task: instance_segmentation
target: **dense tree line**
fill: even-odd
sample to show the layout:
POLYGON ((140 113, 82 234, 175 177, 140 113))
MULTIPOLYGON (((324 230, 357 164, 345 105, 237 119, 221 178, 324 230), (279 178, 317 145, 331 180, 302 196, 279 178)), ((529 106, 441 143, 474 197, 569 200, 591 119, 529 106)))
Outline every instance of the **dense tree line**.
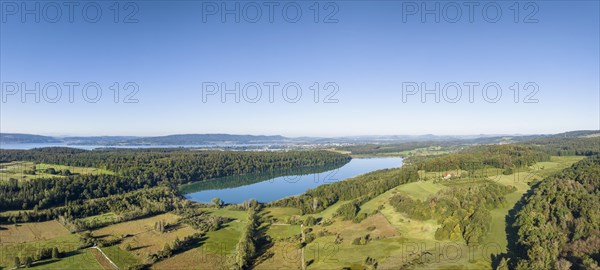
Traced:
POLYGON ((448 188, 440 191, 426 201, 415 200, 406 195, 400 194, 394 196, 390 199, 390 203, 397 211, 406 213, 408 217, 420 220, 436 219, 441 226, 435 233, 436 240, 451 240, 456 241, 462 239, 468 244, 480 243, 484 235, 489 231, 489 227, 491 220, 491 216, 489 210, 503 206, 506 201, 504 195, 515 191, 515 187, 509 187, 491 182, 487 182, 471 186, 457 186, 448 188))
POLYGON ((0 208, 7 210, 45 209, 58 206, 62 206, 71 201, 79 201, 105 197, 118 194, 122 194, 146 187, 152 187, 160 185, 153 179, 146 178, 132 179, 116 175, 75 175, 65 178, 43 178, 31 179, 27 181, 18 181, 12 180, 4 183, 0 183, 0 208))
POLYGON ((592 137, 583 137, 581 138, 569 136, 561 137, 553 137, 548 138, 542 138, 526 142, 530 145, 536 145, 551 155, 566 156, 578 155, 581 156, 591 156, 600 154, 600 136, 592 137))
POLYGON ((109 196, 104 198, 89 200, 78 202, 70 202, 65 206, 55 207, 50 209, 13 212, 14 213, 0 215, 0 223, 30 222, 37 221, 44 221, 56 219, 62 220, 66 224, 70 226, 75 226, 74 231, 82 229, 77 227, 78 223, 72 221, 75 219, 96 215, 109 212, 113 212, 121 216, 122 220, 128 220, 143 216, 165 212, 188 206, 190 202, 183 199, 172 189, 168 187, 158 187, 150 189, 144 189, 125 194, 109 196))
POLYGON ((377 196, 399 185, 418 180, 418 173, 415 167, 406 165, 400 168, 381 170, 369 173, 353 178, 347 180, 320 186, 314 189, 309 190, 303 194, 298 196, 286 198, 270 203, 270 205, 274 206, 293 207, 301 209, 305 213, 317 213, 327 208, 338 201, 353 200, 355 204, 361 205, 368 200, 377 196))
POLYGON ((504 145, 496 145, 474 146, 458 152, 432 157, 411 157, 406 161, 417 166, 419 170, 434 171, 438 171, 455 170, 460 169, 470 171, 490 167, 502 169, 517 167, 524 167, 533 165, 537 162, 550 160, 550 155, 533 146, 506 144, 504 145))
POLYGON ((362 144, 345 146, 337 147, 336 149, 344 151, 348 151, 356 155, 373 155, 391 153, 395 153, 412 150, 420 148, 435 146, 448 146, 458 144, 458 142, 436 142, 426 141, 424 142, 408 142, 404 143, 384 144, 362 144))
POLYGON ((236 246, 233 265, 232 268, 235 269, 249 269, 252 263, 252 259, 256 256, 257 250, 257 230, 260 225, 258 213, 260 205, 254 201, 253 201, 251 206, 248 209, 248 218, 247 223, 243 230, 239 241, 236 246))
POLYGON ((360 210, 360 206, 354 202, 350 202, 342 205, 336 210, 335 214, 336 218, 338 216, 342 218, 342 220, 350 220, 354 219, 360 210))
POLYGON ((425 140, 417 140, 402 142, 392 141, 377 143, 366 143, 336 147, 337 150, 348 151, 356 155, 374 155, 391 153, 395 153, 433 146, 436 146, 453 149, 477 145, 491 145, 509 141, 514 143, 530 141, 538 139, 544 139, 556 137, 571 137, 584 136, 596 133, 600 133, 600 131, 578 131, 572 132, 547 136, 545 135, 538 135, 516 136, 507 138, 506 136, 490 137, 463 138, 457 137, 439 137, 436 141, 435 139, 425 140))
POLYGON ((533 191, 531 196, 526 199, 523 208, 518 212, 516 221, 514 225, 518 230, 518 245, 513 252, 517 258, 512 258, 508 264, 519 269, 600 269, 600 157, 594 156, 579 162, 564 170, 558 174, 544 179, 533 191))

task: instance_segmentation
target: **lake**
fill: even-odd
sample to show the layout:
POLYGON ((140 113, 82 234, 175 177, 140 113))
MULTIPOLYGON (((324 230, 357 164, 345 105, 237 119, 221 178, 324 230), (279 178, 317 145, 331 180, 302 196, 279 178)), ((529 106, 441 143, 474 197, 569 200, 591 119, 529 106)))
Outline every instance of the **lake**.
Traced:
POLYGON ((301 194, 308 190, 324 184, 332 183, 377 170, 389 168, 396 168, 402 166, 402 158, 355 158, 339 168, 323 167, 291 171, 259 173, 232 177, 226 177, 200 182, 180 186, 179 189, 184 193, 186 198, 197 202, 210 203, 213 198, 217 197, 226 203, 240 203, 249 199, 255 199, 260 202, 268 202, 287 197, 301 194))

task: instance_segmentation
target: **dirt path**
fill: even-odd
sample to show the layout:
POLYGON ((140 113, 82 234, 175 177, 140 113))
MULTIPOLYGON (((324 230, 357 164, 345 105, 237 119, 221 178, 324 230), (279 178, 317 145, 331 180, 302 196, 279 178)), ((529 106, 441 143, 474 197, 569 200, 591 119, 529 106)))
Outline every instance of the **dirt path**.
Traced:
POLYGON ((105 270, 120 270, 118 266, 99 248, 97 246, 93 246, 95 247, 92 247, 92 251, 96 259, 105 270))

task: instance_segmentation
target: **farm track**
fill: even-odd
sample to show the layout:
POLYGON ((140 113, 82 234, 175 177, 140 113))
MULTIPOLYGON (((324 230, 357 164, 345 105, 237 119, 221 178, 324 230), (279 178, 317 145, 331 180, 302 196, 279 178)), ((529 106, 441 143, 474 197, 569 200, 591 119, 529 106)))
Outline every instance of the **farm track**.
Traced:
POLYGON ((99 248, 100 247, 95 246, 91 248, 94 255, 94 256, 101 266, 106 270, 120 270, 118 266, 99 248))

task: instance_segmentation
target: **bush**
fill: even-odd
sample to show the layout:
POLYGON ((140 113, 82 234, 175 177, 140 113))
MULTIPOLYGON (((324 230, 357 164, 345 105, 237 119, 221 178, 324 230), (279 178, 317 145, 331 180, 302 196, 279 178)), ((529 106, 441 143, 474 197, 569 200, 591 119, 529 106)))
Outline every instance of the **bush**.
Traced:
POLYGON ((369 234, 364 235, 366 236, 355 238, 352 243, 354 245, 366 245, 371 239, 369 234))
POLYGON ((344 204, 338 208, 335 214, 336 216, 340 216, 344 220, 351 220, 355 218, 360 209, 359 206, 354 203, 355 202, 352 202, 344 204))
POLYGON ((375 258, 367 257, 364 263, 366 267, 365 269, 377 269, 378 263, 378 262, 375 258))
POLYGON ((316 220, 313 216, 308 216, 304 222, 304 225, 307 226, 312 226, 316 225, 317 221, 316 220))
POLYGON ((502 174, 505 175, 509 175, 514 173, 514 171, 512 167, 508 167, 510 168, 505 168, 507 169, 503 170, 502 174))
POLYGON ((28 257, 25 258, 25 267, 29 268, 30 267, 31 267, 33 263, 33 259, 32 258, 28 256, 28 257))
POLYGON ((361 213, 357 215, 353 220, 354 223, 359 223, 361 222, 369 216, 365 213, 361 213))
POLYGON ((310 243, 316 239, 316 236, 314 234, 310 233, 306 234, 305 235, 305 241, 307 244, 310 243))

